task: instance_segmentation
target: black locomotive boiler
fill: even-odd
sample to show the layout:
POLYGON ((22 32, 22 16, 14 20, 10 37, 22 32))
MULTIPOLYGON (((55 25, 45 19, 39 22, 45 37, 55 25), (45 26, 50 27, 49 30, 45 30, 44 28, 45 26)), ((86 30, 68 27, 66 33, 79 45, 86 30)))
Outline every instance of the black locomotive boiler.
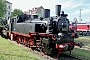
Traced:
POLYGON ((9 30, 8 35, 11 39, 12 40, 14 40, 18 42, 16 43, 20 43, 25 45, 28 46, 33 49, 37 49, 43 52, 44 53, 45 53, 57 56, 58 58, 58 55, 64 51, 69 51, 71 52, 74 48, 75 45, 78 46, 82 47, 81 46, 79 43, 74 42, 74 35, 75 37, 74 31, 70 30, 69 28, 70 22, 69 24, 69 19, 67 19, 67 15, 68 16, 66 13, 65 15, 63 10, 61 14, 60 15, 61 9, 61 5, 56 5, 56 16, 54 16, 50 17, 50 9, 43 9, 42 11, 42 15, 39 19, 37 15, 33 15, 32 14, 33 18, 29 16, 30 17, 26 16, 25 18, 25 15, 19 16, 16 18, 11 19, 11 23, 10 20, 8 20, 10 23, 8 23, 9 28, 7 29, 9 30))

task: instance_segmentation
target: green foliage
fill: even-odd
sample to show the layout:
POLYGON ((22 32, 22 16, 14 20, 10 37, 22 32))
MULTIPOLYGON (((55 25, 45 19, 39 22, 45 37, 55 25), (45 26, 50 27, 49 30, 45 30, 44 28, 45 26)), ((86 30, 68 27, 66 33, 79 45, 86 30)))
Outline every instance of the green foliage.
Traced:
POLYGON ((73 19, 73 23, 74 22, 78 23, 78 21, 76 17, 73 19))
POLYGON ((13 13, 12 11, 12 16, 14 16, 23 14, 22 10, 18 9, 14 9, 13 13))
POLYGON ((5 0, 0 0, 0 18, 3 17, 6 11, 6 4, 5 0))

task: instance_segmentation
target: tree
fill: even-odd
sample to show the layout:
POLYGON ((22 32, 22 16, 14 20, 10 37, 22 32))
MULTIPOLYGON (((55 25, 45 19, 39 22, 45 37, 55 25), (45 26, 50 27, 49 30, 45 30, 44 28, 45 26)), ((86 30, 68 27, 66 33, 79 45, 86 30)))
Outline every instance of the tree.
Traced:
POLYGON ((2 18, 6 12, 6 1, 4 0, 0 0, 0 18, 2 18))
POLYGON ((73 23, 74 22, 78 23, 78 21, 76 17, 73 19, 73 23))
POLYGON ((13 13, 12 11, 12 16, 14 16, 23 14, 22 10, 18 9, 14 9, 13 13))

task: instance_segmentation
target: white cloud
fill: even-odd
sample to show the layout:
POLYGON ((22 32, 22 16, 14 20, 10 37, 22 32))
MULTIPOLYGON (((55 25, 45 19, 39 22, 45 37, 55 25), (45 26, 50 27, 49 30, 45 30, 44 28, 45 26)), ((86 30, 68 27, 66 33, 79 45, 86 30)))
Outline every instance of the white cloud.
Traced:
POLYGON ((71 7, 74 3, 74 0, 70 0, 66 1, 65 3, 65 0, 62 4, 62 8, 64 9, 65 8, 71 8, 70 5, 71 7))
POLYGON ((75 3, 78 1, 72 0, 66 0, 68 1, 64 0, 7 0, 10 1, 12 4, 13 2, 13 8, 20 8, 24 10, 27 9, 37 6, 41 6, 41 5, 46 8, 50 8, 49 7, 51 8, 55 6, 53 5, 60 4, 62 5, 62 8, 73 8, 78 6, 82 3, 77 3, 79 4, 75 3))
POLYGON ((24 11, 25 10, 26 10, 30 9, 34 7, 43 6, 45 8, 50 8, 54 7, 54 6, 57 2, 57 0, 7 0, 10 1, 12 4, 13 2, 13 7, 11 8, 15 9, 13 8, 18 8, 24 11))
POLYGON ((80 1, 82 2, 77 1, 79 2, 74 3, 74 6, 73 4, 71 8, 75 8, 81 6, 83 4, 84 0, 80 1))
MULTIPOLYGON (((81 22, 89 22, 90 17, 89 14, 90 16, 90 9, 82 9, 81 13, 82 17, 81 17, 83 21, 81 22), (89 18, 88 17, 89 15, 89 18)), ((68 18, 72 21, 75 17, 79 20, 80 19, 79 15, 80 17, 80 10, 78 10, 72 13, 67 13, 69 14, 68 18)))
POLYGON ((90 10, 88 9, 84 9, 83 11, 82 9, 82 14, 90 13, 90 10))
POLYGON ((62 9, 61 7, 62 10, 66 10, 65 13, 66 11, 68 14, 70 19, 73 19, 75 17, 79 17, 80 10, 79 9, 76 11, 72 13, 68 13, 67 9, 68 10, 73 11, 75 11, 73 9, 81 6, 86 7, 88 8, 81 8, 84 9, 80 12, 83 14, 89 13, 90 15, 90 4, 84 4, 82 3, 86 0, 77 0, 79 1, 73 0, 7 0, 10 1, 12 4, 13 2, 13 9, 16 8, 20 9, 24 11, 26 11, 34 7, 43 6, 43 7, 51 10, 51 15, 55 15, 55 5, 60 4, 62 5, 62 9), (72 9, 73 10, 71 10, 71 9, 72 9))
POLYGON ((64 1, 62 4, 63 7, 61 8, 66 9, 71 9, 76 8, 82 5, 84 1, 85 0, 80 1, 72 0, 67 0, 69 1, 64 1))
POLYGON ((26 11, 34 7, 43 6, 43 7, 51 10, 51 14, 54 15, 55 13, 55 5, 60 4, 62 5, 62 8, 60 9, 68 10, 66 9, 71 9, 75 8, 79 6, 83 3, 84 0, 83 0, 80 2, 79 2, 75 0, 7 0, 10 1, 12 4, 13 2, 13 9, 17 8, 22 10, 25 11, 26 11))
MULTIPOLYGON (((90 10, 88 9, 82 9, 81 11, 81 15, 82 14, 90 13, 90 10)), ((79 14, 80 12, 80 10, 76 11, 72 14, 79 14)))

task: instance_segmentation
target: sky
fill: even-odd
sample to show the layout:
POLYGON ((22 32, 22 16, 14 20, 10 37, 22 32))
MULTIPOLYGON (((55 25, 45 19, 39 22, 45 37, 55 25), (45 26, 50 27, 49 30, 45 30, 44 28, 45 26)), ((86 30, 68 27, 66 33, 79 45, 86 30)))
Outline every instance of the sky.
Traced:
POLYGON ((14 8, 19 9, 21 9, 23 11, 27 11, 33 8, 34 7, 42 6, 46 9, 50 9, 50 14, 51 16, 55 16, 55 5, 61 5, 61 7, 62 5, 61 10, 65 12, 65 14, 68 14, 68 19, 71 21, 73 21, 74 18, 77 18, 78 22, 80 19, 79 15, 80 17, 80 8, 81 10, 81 17, 82 21, 80 22, 90 22, 90 1, 88 0, 6 0, 8 1, 14 4, 12 4, 12 9, 16 9, 14 8))

